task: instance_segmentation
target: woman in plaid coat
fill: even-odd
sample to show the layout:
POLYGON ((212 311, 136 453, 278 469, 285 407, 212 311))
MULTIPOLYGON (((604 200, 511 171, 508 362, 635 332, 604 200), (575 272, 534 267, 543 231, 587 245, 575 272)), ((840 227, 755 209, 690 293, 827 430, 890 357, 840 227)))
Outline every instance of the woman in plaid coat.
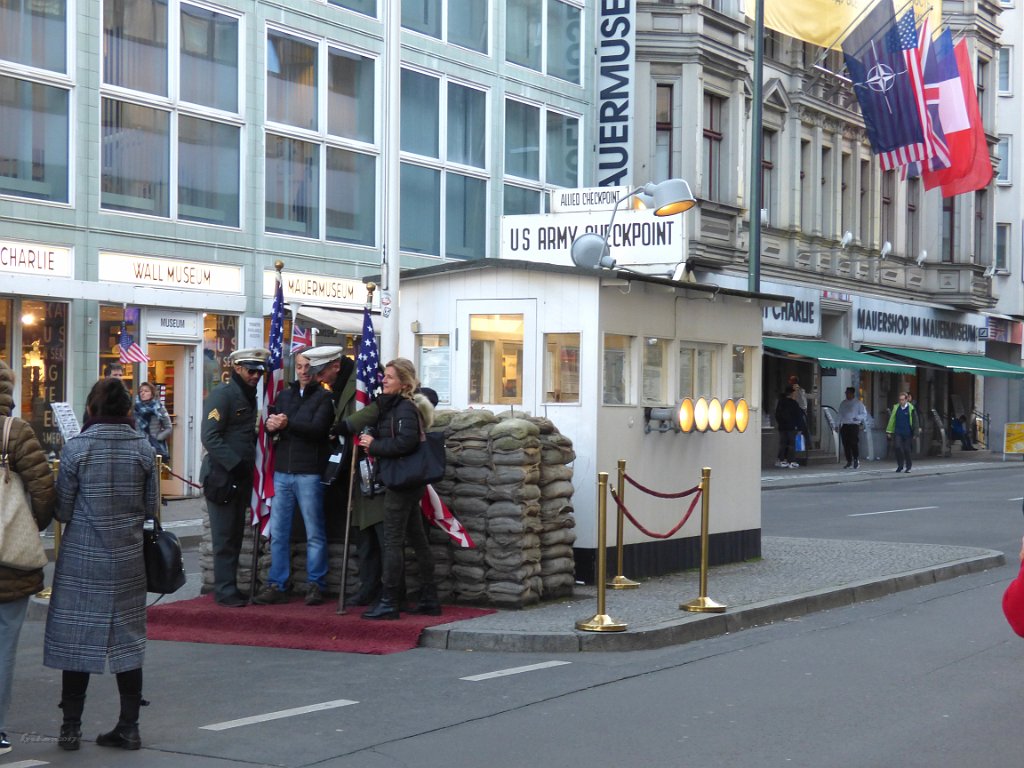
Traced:
POLYGON ((44 665, 63 670, 61 704, 63 715, 59 746, 67 750, 79 749, 81 718, 90 675, 108 670, 116 674, 122 713, 115 729, 98 737, 97 744, 139 750, 138 712, 141 703, 142 669, 146 635, 146 582, 142 544, 144 520, 155 515, 158 503, 155 455, 146 438, 135 431, 131 397, 120 380, 106 377, 94 385, 86 402, 86 420, 81 433, 68 441, 63 449, 57 483, 57 519, 66 523, 56 568, 45 633, 44 665))

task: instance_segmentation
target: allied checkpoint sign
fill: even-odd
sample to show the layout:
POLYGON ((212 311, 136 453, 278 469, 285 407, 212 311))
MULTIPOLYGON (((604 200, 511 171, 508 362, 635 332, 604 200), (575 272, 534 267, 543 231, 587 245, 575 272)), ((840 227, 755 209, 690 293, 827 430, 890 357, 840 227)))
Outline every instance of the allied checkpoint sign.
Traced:
POLYGON ((545 263, 572 267, 571 247, 574 240, 583 234, 592 232, 608 236, 610 254, 620 266, 629 267, 663 265, 665 272, 671 273, 673 266, 686 259, 685 214, 663 217, 656 216, 652 210, 621 209, 616 212, 610 230, 611 211, 598 209, 593 211, 502 216, 501 258, 545 263))

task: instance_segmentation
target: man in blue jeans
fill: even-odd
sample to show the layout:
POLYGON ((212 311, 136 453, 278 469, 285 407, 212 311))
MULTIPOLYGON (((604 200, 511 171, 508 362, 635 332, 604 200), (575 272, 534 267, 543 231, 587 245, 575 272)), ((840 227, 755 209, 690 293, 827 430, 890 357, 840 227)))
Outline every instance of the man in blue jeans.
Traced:
POLYGON ((919 420, 915 409, 909 398, 909 394, 902 391, 899 395, 899 403, 893 407, 887 427, 887 437, 892 440, 897 462, 896 472, 911 472, 912 464, 913 436, 920 428, 919 420))
POLYGON ((301 511, 307 538, 307 589, 304 602, 310 606, 323 604, 328 558, 323 507, 323 487, 321 477, 331 452, 328 435, 333 419, 333 404, 328 392, 314 380, 309 359, 300 353, 295 356, 296 380, 277 397, 275 412, 267 417, 266 428, 273 436, 275 447, 274 497, 271 506, 271 562, 267 585, 253 598, 256 604, 279 604, 289 602, 290 552, 292 522, 296 503, 301 511))

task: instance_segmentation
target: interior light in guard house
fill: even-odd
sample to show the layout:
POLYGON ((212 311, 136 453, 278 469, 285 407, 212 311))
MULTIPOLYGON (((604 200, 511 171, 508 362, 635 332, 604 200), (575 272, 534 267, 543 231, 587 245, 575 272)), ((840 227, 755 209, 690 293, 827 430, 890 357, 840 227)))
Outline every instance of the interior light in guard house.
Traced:
POLYGON ((617 263, 611 258, 608 240, 617 211, 624 201, 639 195, 650 196, 656 217, 663 217, 678 214, 688 210, 694 206, 696 202, 688 183, 681 179, 670 179, 658 184, 649 183, 633 190, 617 201, 604 235, 592 232, 581 235, 574 240, 571 247, 571 257, 575 266, 586 268, 598 268, 613 269, 617 263))

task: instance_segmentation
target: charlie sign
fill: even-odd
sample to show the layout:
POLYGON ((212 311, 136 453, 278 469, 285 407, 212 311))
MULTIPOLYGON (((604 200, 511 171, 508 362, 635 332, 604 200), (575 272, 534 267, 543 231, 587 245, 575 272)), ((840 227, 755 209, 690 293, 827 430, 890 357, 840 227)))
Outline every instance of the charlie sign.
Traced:
POLYGON ((658 217, 650 210, 619 210, 609 230, 608 216, 603 213, 593 214, 586 213, 547 215, 523 215, 502 217, 501 258, 540 262, 572 267, 571 247, 574 240, 586 232, 607 235, 611 257, 624 266, 651 264, 675 264, 685 259, 685 240, 682 228, 682 216, 658 217))

